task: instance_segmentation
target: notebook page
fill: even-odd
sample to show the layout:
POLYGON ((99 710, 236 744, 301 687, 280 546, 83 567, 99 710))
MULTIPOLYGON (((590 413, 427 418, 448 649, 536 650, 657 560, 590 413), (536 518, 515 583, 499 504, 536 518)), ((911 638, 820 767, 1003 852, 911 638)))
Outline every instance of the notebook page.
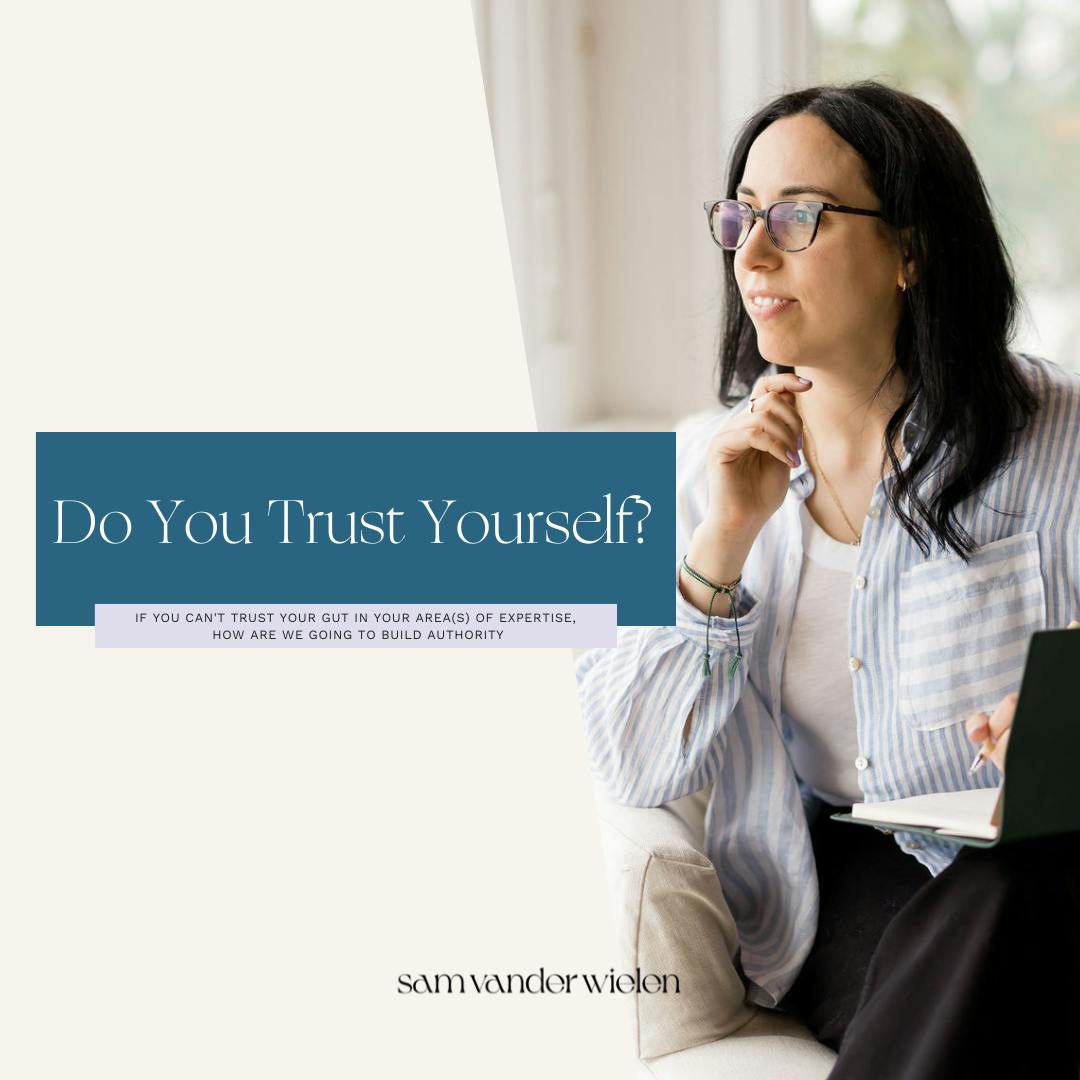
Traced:
POLYGON ((972 836, 992 839, 997 836, 998 830, 992 819, 1000 788, 979 788, 961 791, 936 793, 895 800, 855 804, 852 808, 852 816, 861 819, 941 829, 945 834, 972 836))

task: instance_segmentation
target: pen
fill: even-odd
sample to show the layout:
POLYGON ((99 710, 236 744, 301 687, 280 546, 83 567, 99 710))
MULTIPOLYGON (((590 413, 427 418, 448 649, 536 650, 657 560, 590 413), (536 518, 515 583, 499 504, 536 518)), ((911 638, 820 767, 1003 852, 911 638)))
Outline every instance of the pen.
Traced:
POLYGON ((969 769, 969 775, 973 774, 979 770, 985 763, 992 753, 995 745, 991 740, 985 740, 982 745, 969 769))
MULTIPOLYGON (((985 740, 982 745, 969 769, 969 775, 973 774, 981 768, 992 753, 995 745, 991 740, 985 740)), ((1065 629, 1080 629, 1080 621, 1072 620, 1065 629)))

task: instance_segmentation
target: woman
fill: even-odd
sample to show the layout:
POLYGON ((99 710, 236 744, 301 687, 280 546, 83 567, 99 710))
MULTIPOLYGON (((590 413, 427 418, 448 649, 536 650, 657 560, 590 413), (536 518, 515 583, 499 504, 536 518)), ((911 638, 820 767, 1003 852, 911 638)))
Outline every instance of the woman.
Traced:
POLYGON ((1072 837, 979 850, 920 835, 839 824, 829 814, 850 804, 1000 783, 1009 725, 1031 632, 1065 624, 1080 611, 1080 507, 1076 450, 1080 436, 1080 378, 1007 349, 1016 303, 1013 279, 977 168, 956 129, 931 105, 872 82, 784 94, 746 122, 732 153, 725 200, 706 206, 714 240, 724 249, 725 319, 719 367, 720 401, 735 408, 699 420, 679 433, 680 522, 675 627, 625 627, 616 649, 588 652, 577 669, 593 768, 615 800, 652 807, 715 784, 706 821, 707 845, 739 931, 739 958, 751 1002, 796 1011, 839 1056, 833 1077, 1021 1075, 1036 1037, 1044 1076, 1076 1074, 1077 1047, 1068 1041, 1080 1008, 1080 850, 1072 837), (971 774, 973 752, 986 741, 994 763, 971 774))

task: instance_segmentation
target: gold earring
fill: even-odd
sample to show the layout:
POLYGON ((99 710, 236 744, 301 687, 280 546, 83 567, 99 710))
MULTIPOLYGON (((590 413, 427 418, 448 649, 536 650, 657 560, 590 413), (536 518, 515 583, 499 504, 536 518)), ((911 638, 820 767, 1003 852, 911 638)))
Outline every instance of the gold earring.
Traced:
POLYGON ((906 292, 907 287, 907 283, 905 280, 900 286, 902 292, 906 292))

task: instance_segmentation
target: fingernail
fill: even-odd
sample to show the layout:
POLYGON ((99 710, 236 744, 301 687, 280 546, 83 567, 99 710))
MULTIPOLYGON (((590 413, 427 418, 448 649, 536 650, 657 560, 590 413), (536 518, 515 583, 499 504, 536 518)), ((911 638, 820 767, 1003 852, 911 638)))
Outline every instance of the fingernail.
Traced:
POLYGON ((786 456, 793 466, 798 466, 800 463, 799 455, 792 451, 787 451, 786 456))
POLYGON ((803 436, 800 432, 797 439, 797 449, 802 451, 803 447, 803 436))
POLYGON ((797 378, 800 382, 806 385, 812 385, 812 381, 801 376, 797 378))

